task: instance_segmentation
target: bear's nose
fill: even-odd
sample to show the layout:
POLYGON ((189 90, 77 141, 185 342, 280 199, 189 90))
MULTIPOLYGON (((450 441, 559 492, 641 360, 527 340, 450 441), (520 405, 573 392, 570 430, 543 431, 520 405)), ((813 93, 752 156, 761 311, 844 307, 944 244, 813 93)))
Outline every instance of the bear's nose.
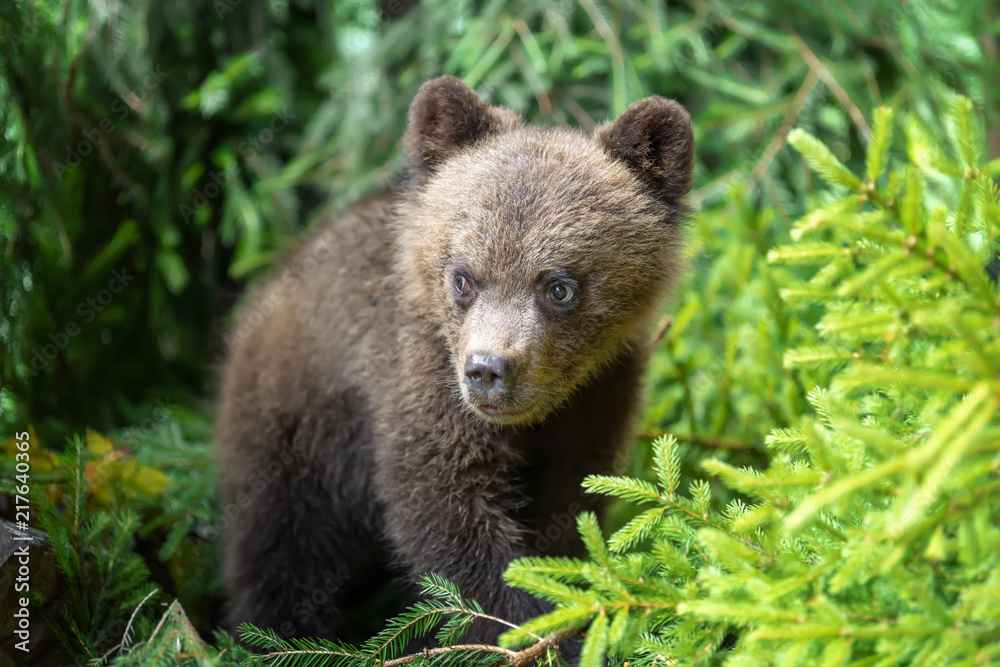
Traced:
POLYGON ((467 357, 464 368, 471 389, 481 392, 495 394, 504 390, 506 381, 512 373, 512 365, 509 359, 505 356, 494 354, 472 353, 467 357))

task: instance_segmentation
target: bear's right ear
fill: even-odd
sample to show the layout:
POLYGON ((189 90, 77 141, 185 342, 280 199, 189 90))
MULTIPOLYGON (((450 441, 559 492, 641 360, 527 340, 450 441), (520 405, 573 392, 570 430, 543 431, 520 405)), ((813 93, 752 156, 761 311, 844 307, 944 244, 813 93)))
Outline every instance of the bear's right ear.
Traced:
POLYGON ((615 120, 598 127, 595 133, 595 140, 612 158, 624 164, 660 198, 673 202, 691 190, 692 180, 694 145, 693 132, 689 114, 679 102, 656 96, 652 96, 632 104, 615 120))
POLYGON ((405 152, 413 171, 418 174, 429 174, 441 163, 462 149, 490 135, 499 133, 520 125, 520 118, 510 110, 492 107, 480 98, 458 78, 451 76, 443 76, 423 83, 410 107, 408 118, 408 127, 403 140, 405 152))

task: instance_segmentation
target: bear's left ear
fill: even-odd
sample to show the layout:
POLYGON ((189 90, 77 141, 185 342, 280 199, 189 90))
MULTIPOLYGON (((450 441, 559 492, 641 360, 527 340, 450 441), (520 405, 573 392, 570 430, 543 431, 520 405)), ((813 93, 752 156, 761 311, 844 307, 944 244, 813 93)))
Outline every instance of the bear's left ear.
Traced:
POLYGON ((426 174, 431 172, 444 161, 461 150, 488 136, 502 132, 520 125, 520 118, 510 110, 492 107, 480 98, 458 78, 451 76, 443 76, 424 83, 411 104, 408 116, 408 127, 403 140, 404 148, 413 171, 419 174, 426 174))
POLYGON ((679 199, 691 189, 694 151, 694 137, 689 114, 678 102, 657 96, 651 96, 629 106, 616 120, 599 126, 595 132, 595 140, 613 158, 623 163, 652 190, 657 197, 672 200, 679 199))

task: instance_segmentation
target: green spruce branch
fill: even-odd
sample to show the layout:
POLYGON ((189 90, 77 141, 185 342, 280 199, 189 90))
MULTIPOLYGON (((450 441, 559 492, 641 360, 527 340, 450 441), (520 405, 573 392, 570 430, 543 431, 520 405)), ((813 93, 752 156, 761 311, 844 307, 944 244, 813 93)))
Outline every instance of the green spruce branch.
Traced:
MULTIPOLYGON (((527 640, 522 634, 582 627, 585 637, 581 665, 601 665, 608 655, 637 665, 692 664, 987 664, 1000 653, 1000 506, 994 493, 1000 462, 1000 290, 988 271, 1000 250, 1000 197, 989 165, 982 165, 982 134, 969 101, 958 96, 945 104, 944 135, 935 134, 912 115, 877 109, 861 176, 819 140, 801 130, 790 131, 788 141, 834 190, 793 225, 790 243, 772 246, 762 267, 790 307, 820 309, 816 328, 790 336, 782 361, 813 382, 806 395, 810 409, 766 437, 767 467, 732 466, 723 453, 703 459, 700 467, 731 491, 728 503, 720 506, 707 479, 692 479, 686 495, 677 492, 693 448, 711 446, 712 442, 664 437, 652 443, 653 480, 604 476, 587 478, 584 487, 643 507, 604 543, 592 514, 579 517, 589 560, 538 558, 517 560, 506 573, 509 583, 553 602, 555 610, 504 636, 508 644, 527 640), (904 151, 896 150, 895 125, 902 124, 904 151), (798 266, 814 272, 804 282, 798 266)), ((682 394, 688 411, 693 394, 682 394)))

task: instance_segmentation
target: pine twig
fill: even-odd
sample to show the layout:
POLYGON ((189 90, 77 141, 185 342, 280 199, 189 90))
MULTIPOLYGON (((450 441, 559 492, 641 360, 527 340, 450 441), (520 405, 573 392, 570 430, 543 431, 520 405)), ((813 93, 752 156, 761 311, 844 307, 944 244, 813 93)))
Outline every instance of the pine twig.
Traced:
POLYGON ((426 649, 420 653, 395 659, 385 663, 380 667, 395 667, 399 665, 410 664, 419 658, 439 654, 472 650, 505 655, 510 666, 517 667, 525 667, 532 664, 550 649, 554 648, 580 632, 580 628, 572 628, 546 637, 519 652, 493 645, 481 644, 457 645, 431 649, 426 649))
MULTIPOLYGON (((113 647, 102 656, 100 660, 107 660, 114 652, 125 648, 128 636, 134 621, 143 605, 152 597, 159 592, 159 588, 154 587, 133 611, 122 635, 122 641, 113 647)), ((160 630, 167 615, 168 614, 164 614, 150 638, 152 638, 160 630)))
POLYGON ((546 651, 559 645, 580 632, 582 628, 575 628, 565 630, 545 638, 538 642, 516 653, 514 659, 509 663, 515 667, 523 667, 532 663, 543 656, 546 651))
POLYGON ((464 644, 430 649, 424 649, 421 653, 401 657, 381 664, 381 667, 396 667, 399 665, 411 664, 419 659, 435 655, 467 651, 474 651, 490 653, 498 653, 507 656, 508 664, 516 664, 513 662, 517 655, 517 652, 497 646, 484 644, 464 644))
MULTIPOLYGON (((581 628, 572 628, 541 639, 537 642, 519 651, 515 651, 490 644, 465 644, 425 649, 421 652, 377 663, 379 667, 398 667, 402 665, 412 664, 421 659, 436 655, 473 651, 499 654, 505 656, 508 664, 514 667, 526 667, 541 657, 549 650, 554 648, 580 632, 581 628)), ((348 653, 319 650, 300 649, 273 652, 265 656, 270 659, 279 659, 287 656, 312 655, 334 655, 344 657, 354 657, 348 653)))
MULTIPOLYGON (((398 630, 388 641, 384 642, 382 646, 375 654, 376 656, 384 650, 388 645, 394 641, 410 627, 419 622, 430 615, 435 615, 445 613, 453 613, 466 614, 472 617, 493 621, 503 624, 513 629, 517 629, 518 626, 500 618, 460 607, 454 607, 450 608, 439 608, 424 614, 412 620, 398 630)), ((384 663, 386 667, 390 665, 397 664, 394 660, 384 663)), ((429 649, 432 651, 441 652, 439 649, 429 649)), ((545 640, 539 637, 540 642, 545 640)), ((467 645, 465 650, 469 650, 467 645)))

